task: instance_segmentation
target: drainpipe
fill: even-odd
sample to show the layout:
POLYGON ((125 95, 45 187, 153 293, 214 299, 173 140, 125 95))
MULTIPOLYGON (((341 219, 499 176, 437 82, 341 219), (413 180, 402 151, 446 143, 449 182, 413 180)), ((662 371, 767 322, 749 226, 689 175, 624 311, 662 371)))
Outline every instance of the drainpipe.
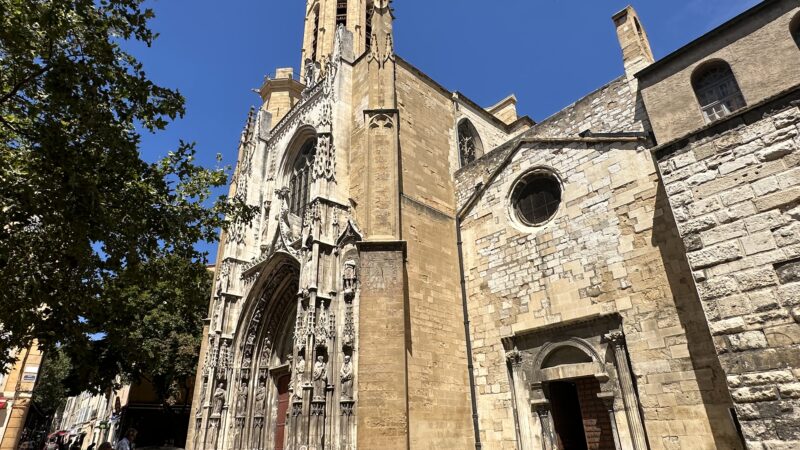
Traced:
POLYGON ((468 300, 466 286, 461 229, 461 220, 463 212, 467 210, 481 191, 482 183, 479 183, 472 195, 455 217, 455 224, 457 240, 457 246, 459 266, 460 286, 461 292, 466 346, 472 413, 472 417, 476 450, 481 450, 482 446, 480 438, 479 418, 477 407, 477 396, 475 383, 473 357, 468 306, 468 300))

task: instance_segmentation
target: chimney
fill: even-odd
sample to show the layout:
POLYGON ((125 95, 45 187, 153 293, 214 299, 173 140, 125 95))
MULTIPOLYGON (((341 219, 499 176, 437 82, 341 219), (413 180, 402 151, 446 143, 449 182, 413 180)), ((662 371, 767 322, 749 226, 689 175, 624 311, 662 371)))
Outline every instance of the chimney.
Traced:
POLYGON ((653 63, 654 59, 648 38, 636 12, 630 5, 612 17, 615 24, 620 45, 622 49, 625 72, 628 79, 634 79, 634 74, 653 63))

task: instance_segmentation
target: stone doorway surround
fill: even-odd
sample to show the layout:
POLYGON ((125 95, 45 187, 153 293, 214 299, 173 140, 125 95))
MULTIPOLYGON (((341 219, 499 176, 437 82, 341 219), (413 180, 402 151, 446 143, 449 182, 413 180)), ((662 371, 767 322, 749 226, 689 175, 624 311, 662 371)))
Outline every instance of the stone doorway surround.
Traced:
POLYGON ((518 448, 522 450, 559 450, 555 433, 551 400, 546 384, 561 381, 595 379, 599 386, 599 391, 595 395, 606 408, 613 436, 614 448, 621 450, 649 450, 636 389, 631 372, 622 326, 622 317, 614 313, 558 323, 520 332, 503 339, 512 391, 513 406, 517 427, 518 448))

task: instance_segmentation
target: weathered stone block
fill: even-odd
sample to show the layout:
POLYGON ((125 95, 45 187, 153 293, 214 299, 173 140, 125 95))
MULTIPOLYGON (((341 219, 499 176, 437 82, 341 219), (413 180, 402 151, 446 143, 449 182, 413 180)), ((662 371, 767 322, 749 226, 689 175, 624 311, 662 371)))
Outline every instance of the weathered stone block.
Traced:
POLYGON ((792 283, 790 282, 800 281, 800 260, 796 260, 778 265, 776 265, 776 269, 779 281, 783 284, 792 283))
POLYGON ((741 333, 728 336, 729 343, 732 350, 737 351, 742 351, 763 348, 767 348, 767 339, 762 331, 749 331, 747 332, 741 333))
POLYGON ((800 187, 796 187, 786 190, 777 192, 760 198, 756 198, 754 201, 756 208, 760 211, 764 211, 787 205, 797 201, 800 199, 800 187))
POLYGON ((775 249, 776 245, 773 235, 770 231, 762 231, 742 238, 740 241, 744 250, 746 255, 751 255, 775 249))
POLYGON ((776 400, 778 397, 776 387, 748 387, 736 389, 732 391, 732 396, 736 402, 749 403, 776 400))
POLYGON ((766 267, 738 273, 735 276, 740 288, 743 292, 762 288, 776 284, 775 273, 771 267, 766 267))
POLYGON ((689 254, 689 263, 695 270, 739 259, 742 257, 742 253, 737 242, 728 242, 711 247, 689 254))
POLYGON ((740 332, 745 329, 745 323, 743 317, 735 317, 731 318, 710 323, 710 330, 713 335, 722 335, 740 332))

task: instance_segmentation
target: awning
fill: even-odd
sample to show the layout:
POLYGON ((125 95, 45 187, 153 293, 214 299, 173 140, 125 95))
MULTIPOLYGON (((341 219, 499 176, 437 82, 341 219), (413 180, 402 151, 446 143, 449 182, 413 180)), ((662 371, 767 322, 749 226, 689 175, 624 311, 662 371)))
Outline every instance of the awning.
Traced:
POLYGON ((4 397, 0 397, 0 409, 6 409, 8 400, 4 397))
POLYGON ((48 435, 48 439, 53 437, 66 435, 67 433, 66 431, 62 430, 51 433, 52 434, 48 435))

